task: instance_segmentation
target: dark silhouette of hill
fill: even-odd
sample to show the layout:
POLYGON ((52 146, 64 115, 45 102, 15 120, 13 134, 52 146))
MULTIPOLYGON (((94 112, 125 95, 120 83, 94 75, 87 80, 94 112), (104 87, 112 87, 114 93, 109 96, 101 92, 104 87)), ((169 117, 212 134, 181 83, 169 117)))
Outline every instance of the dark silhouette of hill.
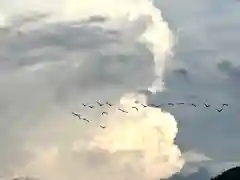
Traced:
POLYGON ((213 180, 240 180, 240 167, 236 167, 229 169, 220 174, 213 178, 210 179, 213 180))
POLYGON ((235 167, 227 170, 216 176, 211 178, 209 173, 206 168, 201 167, 199 170, 199 171, 196 172, 186 176, 178 174, 175 175, 168 179, 169 180, 240 180, 240 167, 235 167))

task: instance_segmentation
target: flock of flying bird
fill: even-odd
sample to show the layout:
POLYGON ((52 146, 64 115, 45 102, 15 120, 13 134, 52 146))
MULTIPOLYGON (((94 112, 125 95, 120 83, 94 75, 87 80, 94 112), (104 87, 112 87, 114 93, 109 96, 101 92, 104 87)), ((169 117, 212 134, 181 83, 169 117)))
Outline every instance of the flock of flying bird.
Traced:
MULTIPOLYGON (((90 120, 77 113, 73 112, 72 111, 72 115, 76 116, 79 120, 87 121, 89 124, 90 120)), ((102 103, 101 103, 98 101, 96 101, 97 105, 101 107, 105 105, 111 107, 115 105, 108 102, 102 103)), ((171 106, 179 105, 183 105, 187 103, 181 102, 178 103, 168 103, 165 105, 171 106)), ((92 109, 96 107, 95 105, 91 105, 82 103, 82 106, 88 108, 92 109)), ((219 110, 217 107, 216 111, 218 112, 222 112, 224 107, 225 106, 229 106, 228 104, 224 103, 219 110)), ((164 104, 159 105, 151 104, 149 106, 150 107, 162 108, 164 105, 164 104)), ((127 114, 129 112, 120 108, 117 108, 117 110, 123 113, 127 114)), ((139 103, 141 102, 135 101, 136 104, 139 104, 144 108, 148 107, 148 105, 143 104, 139 103)), ((204 103, 204 106, 207 108, 211 107, 211 105, 207 103, 204 103)), ((196 108, 197 106, 197 105, 193 103, 189 104, 189 105, 196 108)), ((104 111, 100 114, 103 115, 108 115, 108 112, 104 111)), ((133 106, 132 109, 136 109, 134 110, 139 111, 139 108, 135 106, 133 106)), ((100 125, 101 128, 106 128, 106 126, 104 125, 100 125)))

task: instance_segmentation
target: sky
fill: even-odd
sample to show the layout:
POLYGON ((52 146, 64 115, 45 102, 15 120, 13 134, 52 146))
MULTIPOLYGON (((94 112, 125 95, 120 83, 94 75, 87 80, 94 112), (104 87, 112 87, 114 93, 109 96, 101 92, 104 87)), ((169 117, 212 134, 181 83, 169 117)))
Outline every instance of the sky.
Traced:
POLYGON ((99 1, 55 0, 0 0, 0 121, 1 125, 0 138, 0 174, 5 180, 15 176, 29 176, 33 178, 49 180, 66 180, 77 178, 92 180, 100 176, 106 179, 140 179, 144 180, 163 179, 181 180, 186 179, 206 179, 224 170, 240 163, 238 138, 240 134, 238 116, 239 109, 240 71, 239 51, 240 41, 239 2, 234 0, 226 1, 214 0, 210 1, 182 0, 177 2, 172 0, 124 0, 120 1, 110 0, 99 1), (175 107, 166 107, 162 112, 160 108, 149 107, 136 112, 132 108, 135 99, 147 104, 175 102, 196 103, 197 108, 184 105, 175 107), (123 115, 112 108, 85 109, 80 103, 94 104, 96 100, 103 102, 108 101, 128 110, 129 115, 123 115), (70 112, 81 112, 94 122, 88 124, 77 120, 70 112), (214 109, 220 107, 222 103, 229 103, 229 106, 219 113, 214 109), (203 105, 204 101, 210 103, 211 107, 206 109, 203 105), (110 116, 101 116, 101 111, 108 111, 110 116), (98 127, 102 123, 106 125, 105 130, 98 127))

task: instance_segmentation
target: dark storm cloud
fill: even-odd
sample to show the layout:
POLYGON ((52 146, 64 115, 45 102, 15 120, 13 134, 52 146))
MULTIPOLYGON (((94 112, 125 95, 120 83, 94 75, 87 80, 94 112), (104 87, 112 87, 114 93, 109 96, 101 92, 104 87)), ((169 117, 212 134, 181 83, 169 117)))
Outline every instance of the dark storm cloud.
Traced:
POLYGON ((167 71, 165 77, 166 91, 155 96, 150 96, 149 103, 155 103, 160 104, 170 102, 175 102, 196 103, 198 108, 193 108, 187 105, 166 108, 175 116, 179 123, 179 132, 177 136, 176 141, 183 152, 192 149, 196 150, 224 164, 225 161, 239 161, 238 154, 240 147, 237 143, 239 134, 239 104, 240 97, 239 94, 239 85, 240 75, 239 60, 240 54, 238 48, 240 44, 238 33, 240 29, 240 24, 237 18, 239 15, 239 3, 234 2, 204 1, 192 1, 186 0, 176 3, 172 1, 166 1, 158 0, 154 3, 163 11, 163 17, 169 22, 170 26, 176 31, 178 38, 178 42, 174 48, 174 58, 167 66, 167 71), (220 107, 223 102, 230 103, 229 107, 224 109, 223 113, 217 113, 215 109, 220 107), (205 108, 203 104, 204 100, 213 105, 209 108, 205 108), (186 83, 185 74, 191 79, 191 83, 186 83), (184 69, 185 72, 176 72, 176 69, 184 69), (191 9, 186 10, 182 7, 191 7, 191 9), (196 98, 189 98, 189 95, 194 95, 196 98), (228 60, 223 62, 224 58, 228 60), (179 31, 175 30, 179 28, 179 31))

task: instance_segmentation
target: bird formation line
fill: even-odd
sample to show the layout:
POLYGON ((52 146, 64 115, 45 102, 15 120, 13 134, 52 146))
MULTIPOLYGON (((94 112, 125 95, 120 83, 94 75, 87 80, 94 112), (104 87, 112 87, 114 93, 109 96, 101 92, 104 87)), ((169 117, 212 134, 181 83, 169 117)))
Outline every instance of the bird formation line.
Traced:
MULTIPOLYGON (((148 105, 140 103, 139 101, 137 101, 133 102, 137 105, 138 104, 143 108, 149 107, 153 107, 160 108, 166 105, 167 106, 173 107, 177 105, 185 105, 185 104, 193 107, 196 108, 198 107, 197 104, 193 103, 178 102, 176 103, 169 102, 165 104, 152 104, 148 105)), ((97 100, 95 105, 91 105, 86 103, 82 103, 82 105, 83 107, 92 109, 96 107, 96 106, 97 105, 101 107, 107 105, 109 108, 115 105, 111 103, 110 104, 107 100, 105 103, 102 103, 98 101, 97 100)), ((82 120, 88 123, 89 123, 92 121, 84 117, 80 114, 73 112, 72 111, 72 115, 77 117, 80 120, 82 120)), ((225 105, 227 107, 230 105, 224 102, 220 108, 215 108, 216 111, 220 113, 221 112, 223 111, 225 105)), ((121 108, 115 108, 120 112, 126 114, 130 113, 129 112, 121 108)), ((203 104, 205 108, 209 108, 213 106, 212 105, 205 102, 203 104)), ((101 111, 101 115, 104 116, 108 115, 108 113, 107 111, 103 111, 102 113, 101 111)), ((132 109, 134 109, 137 111, 141 110, 136 106, 132 106, 132 109)), ((104 125, 100 125, 101 128, 104 129, 107 127, 104 125)))

